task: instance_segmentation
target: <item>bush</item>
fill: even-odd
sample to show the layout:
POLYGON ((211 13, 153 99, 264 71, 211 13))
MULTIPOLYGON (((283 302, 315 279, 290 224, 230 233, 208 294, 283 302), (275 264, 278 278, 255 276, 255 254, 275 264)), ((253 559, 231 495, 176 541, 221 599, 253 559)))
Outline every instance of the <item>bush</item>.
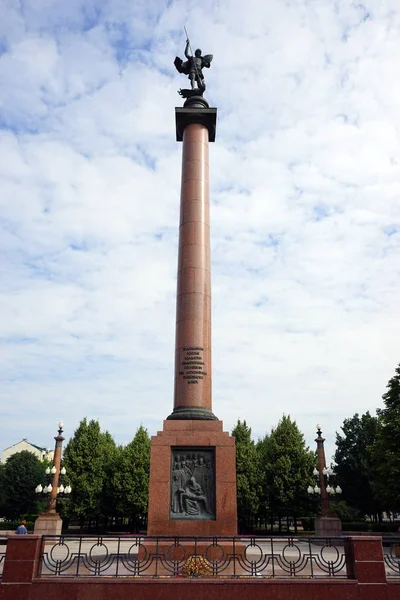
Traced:
POLYGON ((27 521, 28 522, 35 522, 35 520, 39 517, 39 513, 29 513, 27 514, 23 514, 21 517, 21 519, 23 519, 27 521))
MULTIPOLYGON (((4 531, 7 530, 12 531, 16 531, 17 527, 21 524, 20 520, 16 521, 8 521, 0 522, 0 531, 4 531)), ((32 521, 27 521, 26 526, 28 530, 29 531, 33 531, 34 527, 34 522, 32 521)))
POLYGON ((315 517, 303 517, 299 520, 301 520, 303 527, 304 530, 313 532, 315 529, 315 517))
POLYGON ((371 530, 372 532, 393 533, 397 533, 398 528, 400 523, 396 522, 382 522, 380 523, 371 523, 371 530))
POLYGON ((360 510, 349 506, 347 502, 342 500, 331 501, 331 509, 336 516, 337 516, 344 522, 352 523, 357 522, 364 522, 364 516, 360 512, 360 510))
POLYGON ((397 533, 398 528, 399 524, 396 522, 386 522, 376 523, 366 521, 362 522, 343 522, 342 527, 343 531, 369 531, 377 533, 397 533))
POLYGON ((371 523, 369 523, 365 521, 355 521, 351 522, 343 522, 342 525, 342 530, 345 531, 352 531, 356 532, 363 531, 371 531, 371 523))

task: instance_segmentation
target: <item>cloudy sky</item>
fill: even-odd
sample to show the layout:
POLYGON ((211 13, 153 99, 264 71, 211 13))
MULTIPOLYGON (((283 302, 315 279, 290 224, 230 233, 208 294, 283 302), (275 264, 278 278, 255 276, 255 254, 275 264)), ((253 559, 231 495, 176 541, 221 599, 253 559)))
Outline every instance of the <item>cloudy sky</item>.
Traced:
POLYGON ((330 450, 343 419, 376 408, 400 358, 400 142, 400 11, 398 0, 285 0, 213 0, 135 0, 3 0, 0 4, 0 251, 0 450, 26 437, 37 445, 52 446, 58 419, 63 418, 68 437, 83 417, 95 418, 122 443, 129 442, 141 422, 154 434, 172 409, 175 301, 181 145, 175 141, 174 108, 182 103, 176 91, 187 82, 172 66, 175 55, 183 56, 185 24, 194 45, 215 56, 207 74, 207 99, 218 108, 217 140, 211 147, 213 326, 213 410, 230 431, 237 419, 247 419, 256 439, 275 426, 283 413, 292 415, 313 447, 316 422, 321 422, 330 450))

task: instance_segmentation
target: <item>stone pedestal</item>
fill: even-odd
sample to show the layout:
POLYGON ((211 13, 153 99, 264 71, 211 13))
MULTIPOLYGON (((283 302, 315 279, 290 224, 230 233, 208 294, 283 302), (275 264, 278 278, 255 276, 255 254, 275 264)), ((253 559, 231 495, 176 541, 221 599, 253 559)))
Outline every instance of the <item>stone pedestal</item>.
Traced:
POLYGON ((209 420, 166 420, 162 431, 151 439, 150 485, 148 519, 148 535, 154 535, 229 536, 237 534, 236 471, 235 439, 222 429, 222 422, 209 420), (174 495, 179 493, 179 487, 174 484, 175 471, 172 460, 174 449, 183 457, 189 455, 195 458, 204 451, 211 450, 215 455, 214 487, 214 491, 208 499, 212 513, 210 516, 201 515, 197 518, 188 518, 184 510, 181 514, 172 512, 174 495))
POLYGON ((34 530, 34 534, 39 535, 60 535, 62 531, 62 520, 58 513, 43 513, 35 520, 34 530))
POLYGON ((336 517, 332 516, 320 516, 315 519, 315 537, 333 537, 342 535, 342 524, 340 519, 336 517))

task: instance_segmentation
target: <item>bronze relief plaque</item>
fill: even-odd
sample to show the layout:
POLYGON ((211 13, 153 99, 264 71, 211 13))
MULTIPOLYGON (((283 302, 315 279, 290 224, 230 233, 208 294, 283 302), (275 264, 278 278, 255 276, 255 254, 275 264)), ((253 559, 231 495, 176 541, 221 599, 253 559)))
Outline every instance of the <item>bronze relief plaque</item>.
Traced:
POLYGON ((170 501, 170 519, 200 520, 215 520, 215 450, 211 448, 197 448, 172 448, 171 457, 171 478, 170 501))

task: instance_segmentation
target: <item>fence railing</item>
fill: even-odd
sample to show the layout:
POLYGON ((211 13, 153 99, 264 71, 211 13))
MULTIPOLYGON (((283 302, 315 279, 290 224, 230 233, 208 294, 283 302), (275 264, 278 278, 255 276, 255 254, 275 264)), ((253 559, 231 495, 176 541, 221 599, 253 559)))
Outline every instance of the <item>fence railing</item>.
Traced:
POLYGON ((137 577, 158 578, 173 577, 266 578, 328 578, 332 577, 347 578, 345 546, 345 538, 285 537, 172 537, 130 536, 63 536, 43 536, 38 572, 38 577, 137 577))
POLYGON ((400 537, 392 537, 383 537, 382 539, 384 558, 385 567, 386 571, 386 576, 390 578, 394 577, 396 578, 400 578, 400 537))
POLYGON ((2 577, 2 576, 5 559, 6 550, 7 546, 7 536, 5 535, 0 535, 0 581, 2 577))

